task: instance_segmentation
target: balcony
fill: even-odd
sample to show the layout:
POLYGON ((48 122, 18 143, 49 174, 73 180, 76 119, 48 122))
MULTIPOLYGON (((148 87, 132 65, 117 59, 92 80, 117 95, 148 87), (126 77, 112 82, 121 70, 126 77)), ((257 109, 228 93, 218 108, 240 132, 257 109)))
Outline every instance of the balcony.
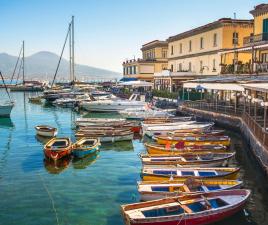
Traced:
POLYGON ((268 33, 263 33, 256 35, 252 35, 244 38, 243 42, 244 46, 252 46, 254 44, 260 44, 265 42, 268 41, 268 33))

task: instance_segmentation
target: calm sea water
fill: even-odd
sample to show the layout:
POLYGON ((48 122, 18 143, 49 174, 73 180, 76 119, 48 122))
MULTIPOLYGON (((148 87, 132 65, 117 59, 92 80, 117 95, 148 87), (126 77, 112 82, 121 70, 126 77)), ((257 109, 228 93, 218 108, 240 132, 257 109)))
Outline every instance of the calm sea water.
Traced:
MULTIPOLYGON (((0 119, 0 224, 7 225, 46 225, 50 224, 71 225, 123 225, 120 213, 120 204, 134 202, 139 200, 135 182, 140 179, 139 173, 141 166, 137 154, 145 149, 141 141, 137 140, 130 142, 103 145, 98 156, 76 161, 66 160, 57 165, 44 161, 42 149, 43 145, 42 140, 36 138, 34 126, 38 124, 47 124, 58 127, 60 136, 69 136, 74 140, 73 122, 79 115, 68 109, 63 109, 28 103, 29 93, 11 93, 16 105, 12 113, 11 119, 0 119)), ((232 164, 241 166, 241 178, 245 183, 245 187, 252 190, 252 194, 246 210, 218 224, 222 225, 255 224, 263 225, 268 223, 268 184, 267 179, 256 165, 253 157, 248 152, 248 147, 239 134, 229 132, 233 140, 233 147, 237 152, 236 159, 232 164)), ((89 116, 104 117, 111 117, 116 116, 111 114, 93 114, 89 116)), ((1 99, 5 96, 3 90, 0 90, 1 99)))

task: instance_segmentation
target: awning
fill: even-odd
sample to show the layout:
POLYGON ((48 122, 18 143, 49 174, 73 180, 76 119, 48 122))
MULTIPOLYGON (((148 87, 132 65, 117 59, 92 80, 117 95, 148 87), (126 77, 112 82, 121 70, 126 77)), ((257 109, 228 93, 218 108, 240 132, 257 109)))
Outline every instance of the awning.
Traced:
POLYGON ((268 83, 250 83, 246 84, 242 84, 242 86, 246 89, 247 89, 263 92, 268 92, 268 83))
POLYGON ((123 82, 118 85, 125 86, 140 87, 152 87, 153 85, 153 83, 144 81, 136 80, 138 81, 133 81, 123 82))
POLYGON ((132 77, 124 77, 120 79, 119 82, 124 82, 131 81, 135 81, 139 79, 132 77))
POLYGON ((183 88, 187 88, 199 90, 205 89, 208 90, 218 90, 235 91, 244 91, 244 87, 241 86, 241 85, 233 83, 194 83, 188 82, 190 83, 185 83, 183 84, 183 88))

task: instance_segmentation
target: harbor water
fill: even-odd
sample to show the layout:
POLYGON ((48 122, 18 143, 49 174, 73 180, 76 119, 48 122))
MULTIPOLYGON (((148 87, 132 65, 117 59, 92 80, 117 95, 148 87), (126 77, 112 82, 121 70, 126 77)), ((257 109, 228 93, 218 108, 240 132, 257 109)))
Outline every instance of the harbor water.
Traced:
MULTIPOLYGON (((141 140, 137 139, 132 141, 112 144, 103 144, 98 155, 80 160, 66 159, 57 165, 43 159, 43 140, 36 137, 34 126, 42 124, 52 125, 59 129, 59 136, 70 136, 74 142, 73 121, 81 115, 67 109, 29 103, 27 98, 33 93, 10 93, 16 104, 12 112, 11 119, 0 119, 0 224, 7 225, 53 225, 123 225, 119 205, 139 201, 139 196, 137 192, 136 183, 140 178, 141 164, 137 154, 145 150, 141 140)), ((259 167, 239 133, 227 131, 232 139, 232 149, 237 152, 236 158, 231 164, 241 167, 240 179, 244 181, 244 187, 253 191, 245 210, 217 224, 220 225, 250 225, 263 225, 268 224, 268 180, 259 167)), ((113 117, 119 115, 109 114, 91 114, 90 117, 113 117)), ((5 95, 4 90, 0 90, 1 101, 5 95)))

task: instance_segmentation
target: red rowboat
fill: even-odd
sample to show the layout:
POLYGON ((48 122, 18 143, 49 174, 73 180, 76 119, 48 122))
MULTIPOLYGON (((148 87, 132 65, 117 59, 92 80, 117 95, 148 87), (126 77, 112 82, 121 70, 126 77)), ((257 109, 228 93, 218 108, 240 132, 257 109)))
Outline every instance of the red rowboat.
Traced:
POLYGON ((47 143, 44 147, 44 152, 45 156, 55 161, 71 154, 72 148, 72 143, 70 139, 71 138, 54 138, 47 142, 47 143))
POLYGON ((226 191, 213 192, 201 194, 197 194, 168 198, 157 200, 126 205, 121 206, 122 213, 126 224, 131 225, 202 225, 214 223, 232 215, 243 209, 250 194, 250 190, 224 190, 226 191))

